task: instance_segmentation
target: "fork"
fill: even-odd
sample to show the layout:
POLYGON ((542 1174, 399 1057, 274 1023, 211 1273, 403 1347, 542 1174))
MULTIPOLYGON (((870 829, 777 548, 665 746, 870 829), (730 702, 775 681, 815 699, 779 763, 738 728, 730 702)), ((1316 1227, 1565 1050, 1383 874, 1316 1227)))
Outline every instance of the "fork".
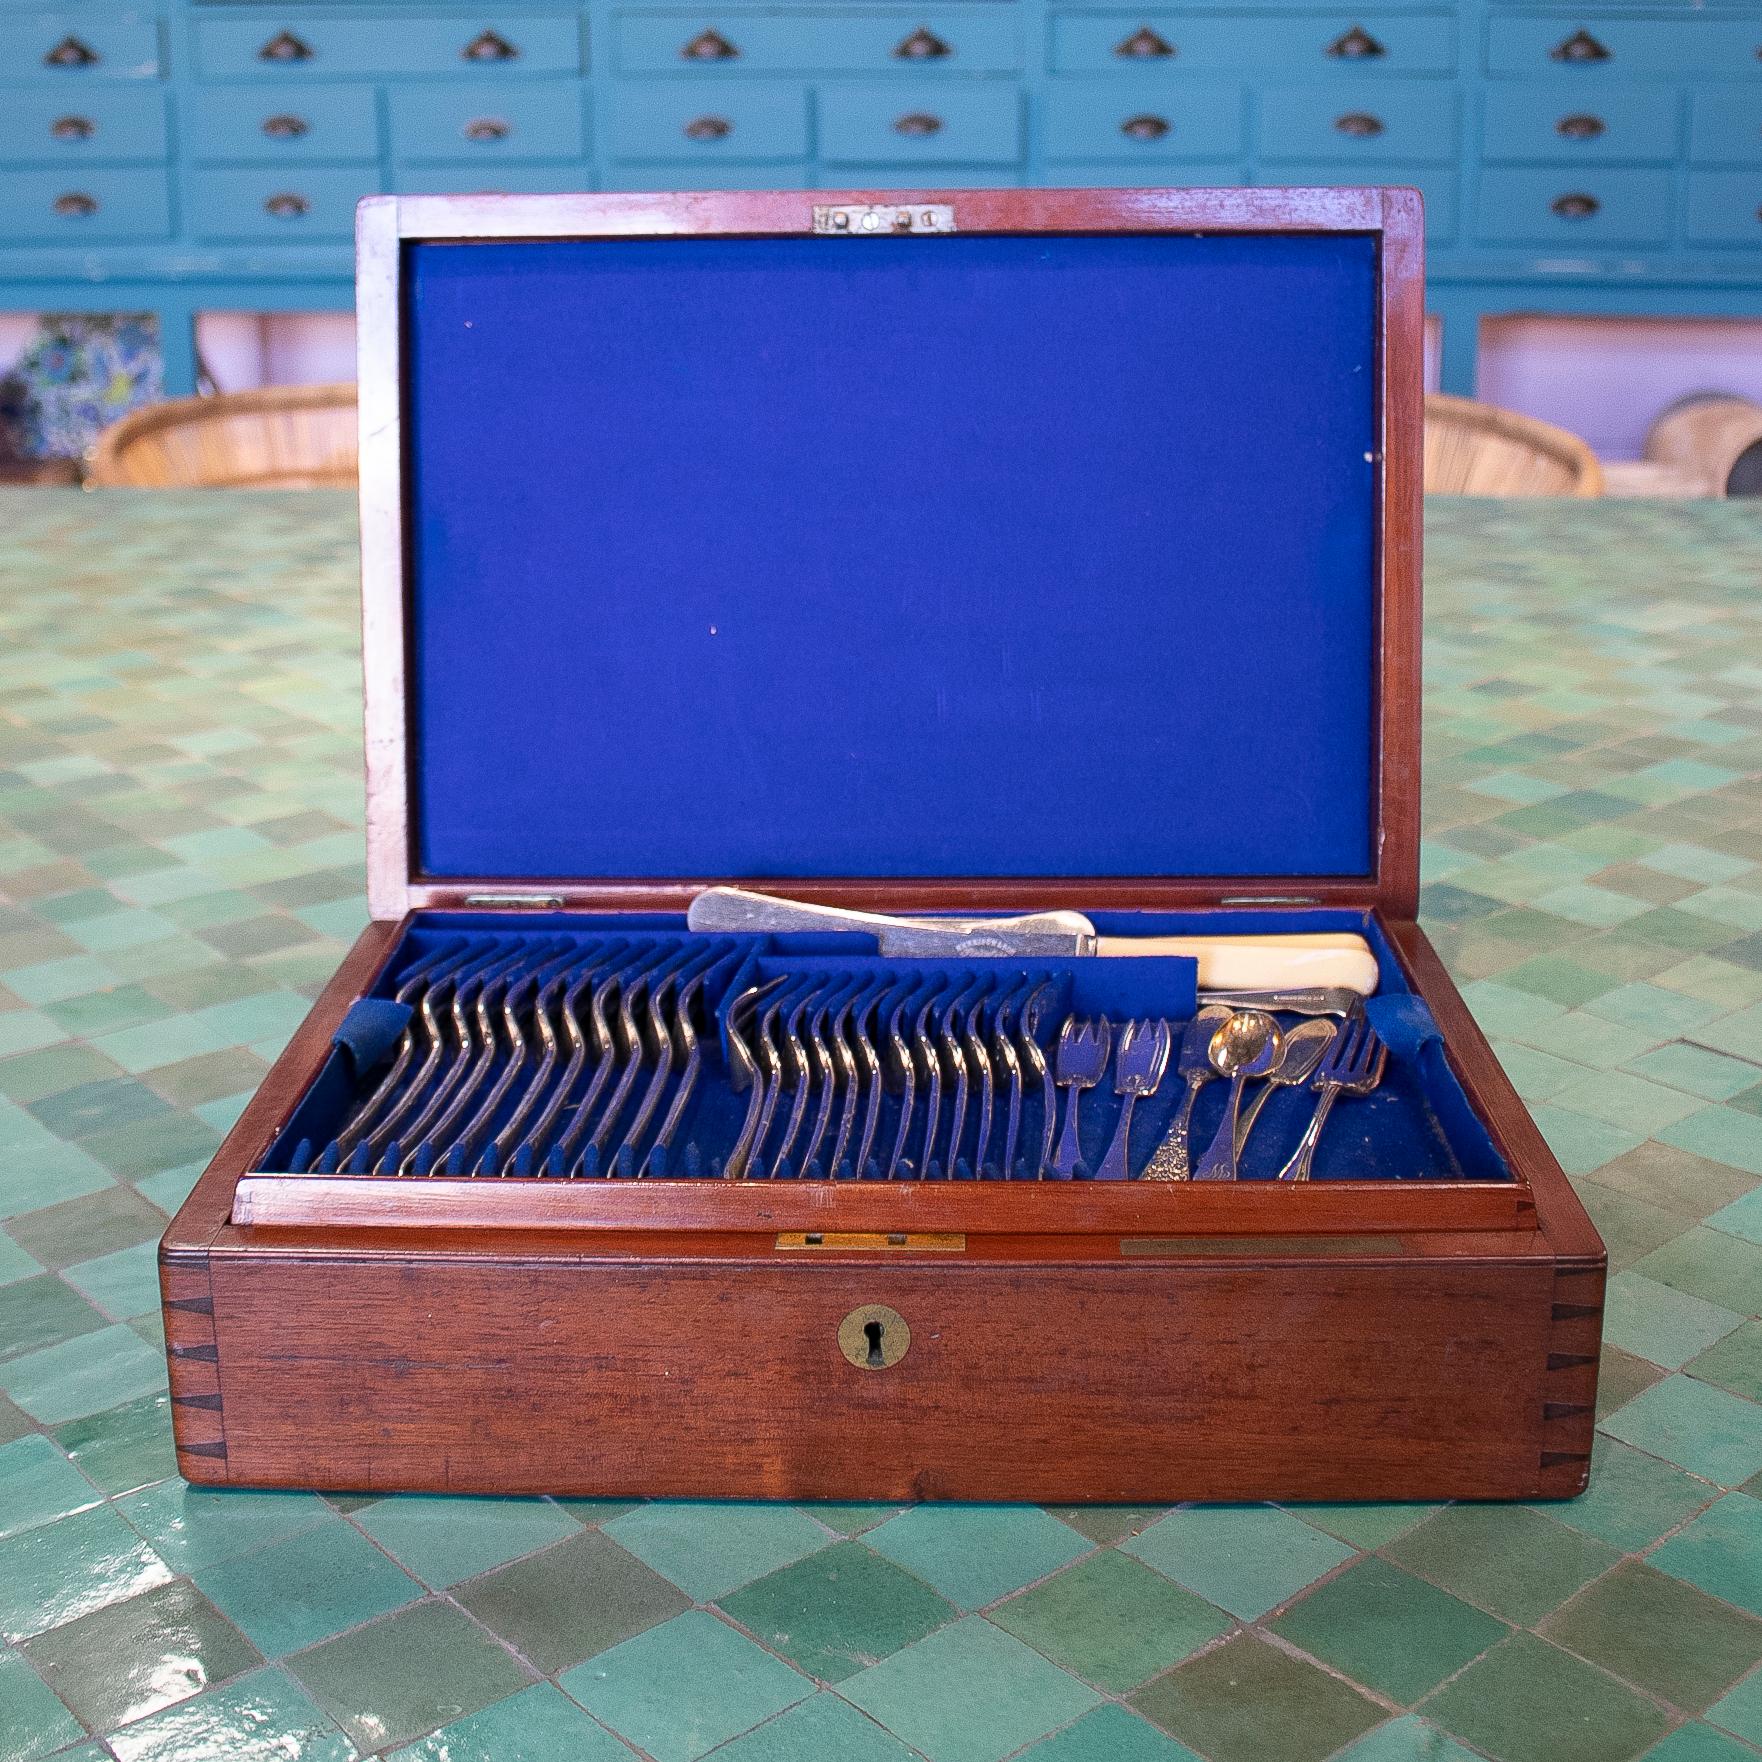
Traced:
POLYGON ((1130 1173, 1130 1128, 1137 1100, 1156 1092, 1167 1068, 1171 1049, 1171 1033, 1167 1020, 1135 1020, 1127 1024, 1121 1036, 1115 1067, 1115 1092, 1123 1098, 1112 1140, 1093 1177, 1097 1180, 1127 1180, 1130 1173))
POLYGON ((1381 1081, 1387 1061, 1387 1048, 1363 1014, 1355 1014, 1342 1022, 1314 1077, 1312 1088, 1318 1097, 1314 1114, 1298 1146, 1277 1177, 1280 1181, 1307 1182, 1311 1177, 1311 1168, 1321 1133, 1336 1099, 1341 1095, 1362 1096, 1371 1093, 1381 1081))
POLYGON ((1112 1025, 1104 1018, 1091 1021, 1068 1018, 1060 1034, 1055 1057, 1055 1085, 1068 1091, 1063 1124, 1050 1168, 1055 1179, 1073 1179, 1081 1154, 1078 1114, 1081 1093, 1099 1083, 1106 1073, 1112 1046, 1112 1025))

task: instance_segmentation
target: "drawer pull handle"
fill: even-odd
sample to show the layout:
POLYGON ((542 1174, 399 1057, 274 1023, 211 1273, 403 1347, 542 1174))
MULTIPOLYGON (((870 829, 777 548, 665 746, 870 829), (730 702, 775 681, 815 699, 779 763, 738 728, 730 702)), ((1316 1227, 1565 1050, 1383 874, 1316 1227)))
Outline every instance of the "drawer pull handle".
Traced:
POLYGON ((261 133, 268 138, 276 140, 292 140, 308 134, 310 125, 302 118, 291 114, 275 114, 264 119, 261 125, 261 133))
POLYGON ((928 113, 914 112, 900 117, 892 124, 895 133, 908 138, 927 138, 940 132, 943 127, 941 119, 928 113))
POLYGON ((263 205, 266 212, 277 219, 297 219, 310 212, 311 202, 305 197, 297 193, 285 192, 273 195, 266 200, 263 205))
POLYGON ((283 30, 263 44, 257 52, 257 59, 267 62, 303 62, 314 58, 315 52, 309 44, 291 32, 283 30))
POLYGON ((50 135, 57 141, 73 142, 88 140, 96 134, 96 125, 91 119, 78 115, 68 115, 56 119, 50 126, 50 135))
POLYGON ((1150 114, 1139 114, 1126 119, 1121 125, 1121 133, 1130 139, 1146 142, 1154 141, 1163 138, 1171 132, 1171 124, 1164 118, 1150 114))
POLYGON ((1335 118, 1333 126, 1336 131, 1351 138, 1373 138, 1385 133, 1385 124, 1375 115, 1362 112, 1350 112, 1335 118))
POLYGON ((518 47, 495 31, 486 29, 461 49, 461 58, 475 62, 507 62, 518 58, 520 53, 518 47))
POLYGON ((725 118, 706 115, 694 119, 685 124, 682 132, 688 140, 703 142, 718 141, 727 138, 733 131, 733 124, 725 118))
POLYGON ((43 61, 46 66, 64 68, 80 68, 97 64, 101 58, 99 54, 76 36, 68 35, 44 54, 43 61))
POLYGON ((85 192, 70 192, 57 197, 52 205, 55 215, 71 218, 85 218, 97 212, 100 205, 95 198, 85 192))
POLYGON ((1353 60, 1383 58, 1387 53, 1386 46, 1357 24, 1328 45, 1325 54, 1332 58, 1353 60))
POLYGON ((951 45, 924 27, 919 27, 897 44, 891 52, 894 58, 906 60, 929 60, 945 58, 953 54, 951 45))
POLYGON ((1596 214, 1600 208, 1600 202, 1592 195, 1581 193, 1569 193, 1556 198, 1551 205, 1552 211, 1560 217, 1571 220, 1586 219, 1596 214))
POLYGON ((1174 57, 1177 53, 1176 47, 1170 42, 1148 26, 1144 26, 1115 45, 1113 52, 1116 57, 1127 59, 1157 59, 1174 57))
POLYGON ((1601 118, 1590 114, 1577 113, 1562 117, 1556 125, 1556 133, 1568 140, 1585 141, 1596 139, 1606 132, 1606 125, 1601 118))
POLYGON ((491 143, 507 139, 512 132, 511 125, 502 119, 490 117, 480 117, 467 122, 462 130, 465 139, 477 143, 491 143))
POLYGON ((1588 31, 1581 28, 1555 46, 1549 53, 1551 59, 1562 62, 1575 63, 1601 62, 1611 59, 1611 51, 1588 31))
POLYGON ((680 54, 683 59, 703 62, 722 61, 738 58, 740 52, 736 45, 713 29, 705 29, 682 46, 680 54))

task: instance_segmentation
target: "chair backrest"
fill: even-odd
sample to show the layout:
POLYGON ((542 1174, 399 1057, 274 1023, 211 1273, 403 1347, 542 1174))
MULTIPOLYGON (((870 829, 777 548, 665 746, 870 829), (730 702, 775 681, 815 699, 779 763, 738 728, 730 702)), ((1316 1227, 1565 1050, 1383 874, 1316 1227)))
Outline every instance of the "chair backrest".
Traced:
POLYGON ((354 486, 357 474, 356 390, 352 383, 288 387, 169 400, 137 410, 102 433, 92 451, 87 482, 103 487, 210 487, 280 489, 354 486))
POLYGON ((1551 424, 1473 400, 1429 393, 1425 400, 1424 482, 1426 493, 1497 497, 1597 497, 1603 493, 1603 472, 1594 454, 1581 438, 1551 424))

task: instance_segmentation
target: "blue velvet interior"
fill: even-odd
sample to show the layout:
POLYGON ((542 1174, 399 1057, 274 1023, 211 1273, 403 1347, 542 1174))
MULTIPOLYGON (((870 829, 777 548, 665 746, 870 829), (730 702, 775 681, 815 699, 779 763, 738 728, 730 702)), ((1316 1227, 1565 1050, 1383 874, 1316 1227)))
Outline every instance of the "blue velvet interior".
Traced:
POLYGON ((1377 261, 1367 236, 958 236, 921 239, 664 239, 420 244, 406 248, 409 496, 413 513, 412 770, 419 864, 432 877, 1368 875, 1372 859, 1377 261))
MULTIPOLYGON (((1165 914, 1097 913, 1094 921, 1105 934, 1172 934, 1206 928, 1236 931, 1352 928, 1367 935, 1383 969, 1374 1012, 1392 1048, 1387 1074, 1375 1094, 1336 1105, 1314 1167, 1315 1180, 1509 1179, 1509 1174, 1446 1061, 1422 1003, 1407 994, 1399 968, 1374 921, 1353 913, 1320 910, 1296 913, 1165 914)), ((678 917, 455 914, 424 913, 405 934, 373 989, 373 998, 389 1000, 411 972, 468 933, 478 939, 500 939, 530 969, 563 949, 623 936, 639 947, 650 942, 706 946, 712 939, 688 937, 678 917)), ((1034 961, 1009 970, 1053 979, 1059 1000, 1041 1035, 1048 1050, 1065 1011, 1113 1018, 1159 1014, 1178 1021, 1194 1008, 1193 967, 1187 960, 1034 961)), ((725 953, 706 1001, 717 1016, 744 986, 783 974, 835 971, 860 979, 888 971, 954 984, 994 963, 879 962, 866 936, 804 936, 717 939, 725 953)), ((270 1171, 317 1165, 357 1098, 372 1089, 379 1072, 359 1072, 348 1046, 339 1045, 259 1166, 270 1171)), ((730 1087, 722 1044, 713 1030, 704 1036, 708 1065, 679 1143, 694 1148, 688 1172, 709 1174, 736 1140, 747 1101, 730 1087)), ((1276 1093, 1261 1117, 1242 1178, 1270 1179, 1300 1135, 1314 1101, 1301 1089, 1276 1093)), ((1139 1108, 1133 1136, 1135 1168, 1148 1156, 1181 1096, 1171 1077, 1139 1108)), ((1081 1109, 1082 1139, 1098 1157, 1111 1132, 1119 1101, 1105 1082, 1085 1094, 1081 1109)), ((1203 1088, 1194 1117, 1194 1145, 1206 1145, 1223 1112, 1225 1084, 1203 1088)), ((1040 1124, 1039 1097, 1025 1096, 1023 1143, 1036 1145, 1040 1124)))

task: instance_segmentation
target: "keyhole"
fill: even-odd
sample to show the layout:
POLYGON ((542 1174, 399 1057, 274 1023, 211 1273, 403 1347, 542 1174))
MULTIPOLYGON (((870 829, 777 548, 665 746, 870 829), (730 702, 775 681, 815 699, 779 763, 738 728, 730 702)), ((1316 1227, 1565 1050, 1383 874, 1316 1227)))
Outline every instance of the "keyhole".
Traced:
POLYGON ((837 1340, 839 1351, 847 1362, 858 1370, 875 1371, 887 1370, 899 1363, 912 1347, 912 1330, 902 1315, 884 1304, 865 1304, 849 1312, 839 1324, 837 1340))
POLYGON ((877 1320, 871 1320, 864 1323, 863 1332, 868 1346, 867 1359, 870 1368, 886 1368, 886 1362, 882 1350, 883 1324, 877 1320))

